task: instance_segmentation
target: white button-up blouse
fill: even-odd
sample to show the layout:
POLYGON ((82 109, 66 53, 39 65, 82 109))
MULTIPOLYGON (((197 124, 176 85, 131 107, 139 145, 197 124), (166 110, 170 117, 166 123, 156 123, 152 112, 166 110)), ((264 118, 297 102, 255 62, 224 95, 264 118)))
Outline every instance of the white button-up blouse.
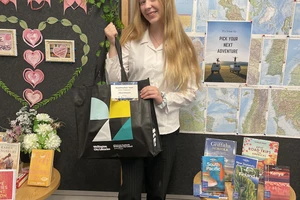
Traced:
MULTIPOLYGON (((163 77, 164 72, 163 45, 160 45, 156 50, 150 39, 148 29, 140 41, 128 41, 122 48, 123 64, 129 81, 136 81, 149 78, 150 82, 150 85, 155 86, 161 91, 165 92, 165 97, 167 101, 167 105, 162 109, 156 105, 155 108, 159 129, 161 135, 172 133, 178 129, 180 125, 179 120, 179 111, 180 107, 187 105, 195 98, 197 89, 198 89, 195 83, 191 80, 188 87, 188 90, 184 93, 176 91, 173 87, 169 88, 164 87, 163 83, 164 75, 163 77)), ((116 82, 121 80, 121 75, 119 61, 117 56, 110 58, 107 56, 106 62, 107 82, 116 82)))

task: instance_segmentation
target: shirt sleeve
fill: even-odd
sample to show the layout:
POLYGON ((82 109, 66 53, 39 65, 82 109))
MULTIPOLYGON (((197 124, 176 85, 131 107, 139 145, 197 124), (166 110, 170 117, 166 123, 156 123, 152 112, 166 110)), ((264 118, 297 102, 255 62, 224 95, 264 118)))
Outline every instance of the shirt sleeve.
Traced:
MULTIPOLYGON (((109 58, 109 56, 107 53, 106 59, 106 63, 105 67, 106 71, 106 79, 108 83, 112 82, 116 82, 121 81, 121 70, 118 56, 117 55, 113 57, 109 58)), ((129 68, 129 46, 130 46, 129 43, 126 43, 125 46, 122 47, 122 55, 123 65, 127 76, 128 76, 129 68)))
POLYGON ((165 113, 167 114, 170 112, 176 111, 180 109, 182 107, 189 105, 192 101, 196 99, 196 96, 198 89, 197 85, 194 80, 190 80, 188 86, 187 90, 184 92, 166 92, 165 95, 166 101, 166 105, 164 108, 165 113))

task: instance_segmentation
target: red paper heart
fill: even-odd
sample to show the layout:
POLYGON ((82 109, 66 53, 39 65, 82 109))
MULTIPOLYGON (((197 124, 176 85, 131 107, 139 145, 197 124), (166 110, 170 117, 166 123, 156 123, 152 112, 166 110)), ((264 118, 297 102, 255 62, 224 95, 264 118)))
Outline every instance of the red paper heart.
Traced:
POLYGON ((42 93, 38 90, 33 91, 30 89, 25 89, 23 92, 23 98, 29 103, 30 107, 31 107, 42 100, 43 98, 43 97, 42 93))
POLYGON ((42 42, 43 38, 41 33, 40 30, 36 29, 32 30, 33 29, 25 29, 23 32, 23 36, 22 34, 23 39, 25 42, 27 44, 33 48, 34 48, 40 44, 42 42))
POLYGON ((32 51, 30 50, 26 50, 23 55, 24 59, 28 63, 34 68, 44 60, 44 54, 39 50, 32 51))
POLYGON ((67 46, 63 44, 64 45, 60 45, 53 48, 53 52, 57 57, 61 58, 65 58, 67 54, 68 50, 67 46))
POLYGON ((33 88, 44 80, 44 73, 42 71, 38 69, 34 71, 29 68, 26 68, 23 72, 23 76, 25 81, 29 83, 33 88))

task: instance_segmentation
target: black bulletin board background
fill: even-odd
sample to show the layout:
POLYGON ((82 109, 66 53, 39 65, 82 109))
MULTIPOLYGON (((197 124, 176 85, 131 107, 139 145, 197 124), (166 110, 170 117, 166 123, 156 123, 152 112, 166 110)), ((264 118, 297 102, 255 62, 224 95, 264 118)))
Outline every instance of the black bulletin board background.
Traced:
MULTIPOLYGON (((75 124, 74 110, 72 102, 72 92, 68 91, 65 95, 41 108, 37 111, 49 113, 51 117, 57 118, 65 123, 64 127, 60 129, 59 134, 63 142, 61 146, 61 153, 56 153, 55 157, 54 166, 61 172, 61 179, 60 190, 114 191, 118 191, 120 183, 120 165, 118 160, 112 159, 95 160, 81 159, 77 159, 77 138, 75 124)), ((91 84, 93 80, 95 66, 100 63, 105 59, 94 56, 99 47, 98 43, 104 39, 104 34, 103 30, 106 24, 102 18, 100 18, 101 13, 96 9, 88 8, 90 14, 86 15, 83 10, 79 8, 74 11, 68 7, 64 16, 63 11, 63 4, 56 0, 52 0, 51 8, 47 3, 41 10, 36 11, 32 11, 25 0, 18 0, 18 10, 16 11, 14 6, 11 2, 6 6, 0 3, 0 15, 10 16, 14 16, 27 22, 28 28, 37 29, 40 22, 45 20, 49 17, 54 17, 60 19, 66 18, 80 27, 83 33, 87 35, 89 44, 91 49, 88 55, 89 61, 83 69, 80 75, 76 78, 75 85, 91 84)), ((203 154, 205 137, 211 137, 235 140, 239 143, 237 153, 241 154, 243 137, 239 136, 231 136, 225 135, 221 136, 204 134, 179 134, 178 154, 170 184, 169 193, 173 194, 192 195, 193 181, 194 176, 201 168, 201 157, 203 154)), ((52 25, 47 24, 47 26, 42 32, 44 39, 71 40, 75 40, 76 56, 76 63, 53 63, 43 62, 35 68, 42 70, 45 75, 44 81, 35 88, 41 91, 44 95, 44 99, 50 97, 54 93, 65 86, 72 76, 76 68, 80 66, 80 59, 83 54, 83 42, 79 40, 79 35, 73 31, 70 27, 64 27, 59 23, 52 25)), ((28 49, 33 50, 40 50, 45 53, 44 48, 44 42, 35 48, 31 48, 23 41, 22 36, 23 29, 18 24, 12 24, 8 22, 0 22, 0 29, 16 29, 17 33, 18 53, 18 57, 0 57, 0 79, 5 82, 9 89, 21 97, 24 89, 28 88, 33 89, 28 83, 24 81, 22 74, 25 68, 29 68, 33 69, 23 58, 23 52, 28 49)), ((300 197, 300 153, 299 148, 300 140, 296 139, 265 137, 259 137, 280 142, 278 160, 278 164, 283 165, 287 165, 291 167, 291 185, 296 192, 298 197, 300 197)), ((0 89, 0 127, 8 127, 8 118, 14 119, 16 112, 20 109, 21 104, 10 96, 0 89)))

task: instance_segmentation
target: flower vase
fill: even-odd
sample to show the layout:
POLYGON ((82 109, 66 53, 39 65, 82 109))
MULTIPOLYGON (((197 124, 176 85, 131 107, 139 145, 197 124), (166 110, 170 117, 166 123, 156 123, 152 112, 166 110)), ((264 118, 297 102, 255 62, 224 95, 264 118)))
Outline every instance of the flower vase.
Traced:
POLYGON ((30 163, 30 161, 31 157, 29 153, 20 152, 20 160, 24 163, 30 163))

